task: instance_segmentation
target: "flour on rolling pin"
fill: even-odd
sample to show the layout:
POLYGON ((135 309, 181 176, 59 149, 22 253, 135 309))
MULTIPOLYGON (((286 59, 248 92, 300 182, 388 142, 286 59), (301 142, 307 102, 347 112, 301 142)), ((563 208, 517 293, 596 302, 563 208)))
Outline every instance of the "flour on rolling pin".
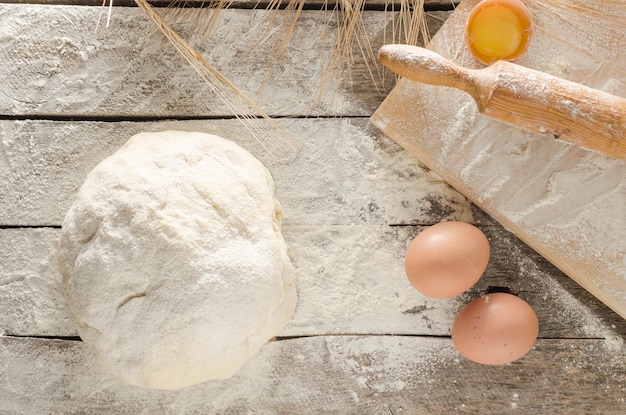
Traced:
POLYGON ((379 58, 384 65, 407 79, 434 85, 458 88, 468 93, 475 101, 480 112, 500 120, 537 133, 550 133, 563 140, 621 159, 626 159, 626 100, 616 96, 505 61, 499 61, 484 69, 465 69, 427 49, 408 45, 384 45, 379 52, 379 58))

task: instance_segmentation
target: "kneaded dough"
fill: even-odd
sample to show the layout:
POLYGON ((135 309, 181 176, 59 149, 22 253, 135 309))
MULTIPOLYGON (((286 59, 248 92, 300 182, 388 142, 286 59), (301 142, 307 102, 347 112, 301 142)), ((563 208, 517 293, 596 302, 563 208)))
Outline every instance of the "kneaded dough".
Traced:
POLYGON ((101 163, 88 175, 64 221, 58 256, 65 298, 76 319, 80 336, 95 353, 97 360, 109 371, 132 385, 150 388, 175 390, 205 381, 229 378, 292 318, 296 302, 294 273, 281 232, 282 209, 274 194, 274 182, 268 170, 252 155, 231 141, 210 134, 173 131, 136 134, 119 150, 101 163))

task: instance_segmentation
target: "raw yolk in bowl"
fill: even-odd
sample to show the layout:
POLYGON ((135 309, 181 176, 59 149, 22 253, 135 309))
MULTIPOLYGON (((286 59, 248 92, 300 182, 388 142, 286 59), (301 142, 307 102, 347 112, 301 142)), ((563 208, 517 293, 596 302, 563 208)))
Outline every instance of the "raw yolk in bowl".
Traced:
POLYGON ((469 29, 469 35, 474 46, 480 54, 500 59, 503 59, 515 53, 519 48, 522 38, 522 25, 520 20, 516 13, 508 8, 500 5, 496 5, 486 8, 475 16, 469 29))
POLYGON ((524 4, 518 0, 484 0, 473 9, 468 18, 466 30, 466 39, 470 50, 475 57, 484 63, 489 64, 499 60, 515 60, 526 51, 532 30, 532 16, 524 4))

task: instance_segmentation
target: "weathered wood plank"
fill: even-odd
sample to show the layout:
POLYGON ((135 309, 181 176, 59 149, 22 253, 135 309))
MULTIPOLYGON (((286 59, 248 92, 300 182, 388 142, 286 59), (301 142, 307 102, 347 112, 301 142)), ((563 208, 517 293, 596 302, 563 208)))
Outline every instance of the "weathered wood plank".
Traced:
POLYGON ((292 259, 297 269, 298 308, 293 320, 281 335, 295 336, 333 334, 403 334, 444 336, 449 334, 452 321, 463 305, 495 286, 510 290, 529 302, 537 313, 540 321, 540 337, 589 338, 622 338, 626 333, 626 322, 616 316, 609 322, 603 320, 602 315, 612 315, 604 308, 593 310, 600 302, 582 294, 584 290, 499 226, 480 226, 488 237, 492 248, 490 264, 481 280, 465 294, 453 299, 435 300, 417 293, 406 280, 403 264, 407 243, 423 228, 419 227, 376 227, 347 226, 343 227, 286 227, 285 234, 292 259))
MULTIPOLYGON (((65 5, 101 6, 103 1, 97 0, 2 0, 2 3, 13 4, 32 4, 65 5)), ((257 1, 251 0, 231 0, 229 7, 232 8, 244 9, 257 8, 265 8, 271 5, 279 4, 283 9, 291 0, 283 0, 279 2, 266 0, 257 1)), ((438 10, 449 10, 458 4, 460 0, 424 0, 424 9, 429 11, 438 10)), ((365 4, 365 8, 369 10, 374 9, 380 9, 385 7, 398 9, 403 3, 399 0, 366 0, 365 4)), ((325 0, 305 0, 304 8, 308 10, 325 7, 332 8, 339 5, 341 1, 325 0)), ((201 0, 187 0, 176 3, 176 7, 212 7, 212 3, 201 0)), ((175 3, 170 0, 151 0, 150 4, 156 7, 170 7, 175 3)), ((133 7, 135 4, 134 0, 114 0, 114 6, 133 7)))
MULTIPOLYGON (((487 225, 481 227, 489 238, 492 249, 491 261, 485 274, 475 287, 460 297, 447 300, 430 299, 418 293, 408 282, 404 273, 403 258, 407 243, 423 228, 418 226, 313 226, 298 225, 284 227, 284 234, 296 272, 298 303, 294 317, 280 336, 309 336, 355 334, 398 334, 448 336, 453 318, 463 305, 492 287, 505 288, 525 299, 536 310, 540 323, 540 337, 549 338, 625 338, 626 322, 611 313, 576 284, 499 226, 487 225)), ((61 293, 61 278, 56 266, 56 248, 60 230, 49 229, 0 229, 0 236, 0 313, 0 331, 9 335, 66 337, 77 335, 72 319, 61 293)))
MULTIPOLYGON (((96 7, 0 4, 0 75, 0 114, 15 116, 62 117, 212 117, 233 115, 138 8, 115 7, 110 27, 94 32, 100 8, 96 7)), ((320 11, 303 11, 294 28, 292 38, 279 58, 271 50, 285 34, 275 25, 267 34, 262 22, 270 13, 262 10, 223 10, 214 29, 209 36, 202 29, 214 11, 207 9, 185 9, 177 11, 172 26, 232 82, 271 115, 370 115, 384 96, 369 79, 369 72, 363 59, 355 59, 351 82, 331 88, 321 85, 335 32, 336 20, 333 14, 320 11)), ((386 38, 384 33, 390 30, 392 12, 364 12, 364 23, 375 51, 386 38)), ((393 76, 387 76, 383 91, 392 88, 393 76)), ((434 32, 442 20, 430 18, 434 32)))
POLYGON ((269 343, 231 379, 219 382, 208 382, 176 392, 148 390, 125 386, 96 366, 84 344, 79 342, 32 339, 0 338, 0 411, 13 414, 157 414, 210 414, 271 413, 412 414, 461 412, 487 414, 499 414, 511 412, 563 414, 580 413, 623 414, 626 409, 626 356, 624 346, 603 340, 542 340, 523 360, 504 366, 479 366, 459 357, 449 339, 395 336, 348 337, 339 336, 293 339, 269 343))
POLYGON ((138 132, 174 129, 209 132, 231 139, 250 151, 268 166, 276 182, 278 196, 285 211, 285 224, 312 224, 391 223, 433 223, 444 219, 472 220, 471 205, 436 176, 426 172, 402 149, 371 126, 366 119, 297 119, 278 121, 301 145, 298 155, 289 161, 277 161, 235 120, 219 120, 139 123, 63 122, 39 121, 0 121, 0 225, 36 226, 41 225, 59 226, 77 191, 89 171, 138 132))

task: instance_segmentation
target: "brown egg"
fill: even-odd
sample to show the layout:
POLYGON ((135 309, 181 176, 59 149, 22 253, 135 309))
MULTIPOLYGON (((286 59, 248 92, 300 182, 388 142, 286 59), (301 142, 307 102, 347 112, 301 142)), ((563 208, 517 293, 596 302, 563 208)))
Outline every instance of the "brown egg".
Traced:
POLYGON ((536 341, 538 333, 538 321, 535 313, 528 303, 513 295, 505 293, 492 293, 476 299, 463 308, 454 321, 452 328, 452 341, 459 352, 468 359, 481 364, 496 365, 504 364, 517 360, 526 354, 532 348, 536 341))
POLYGON ((448 298, 461 294, 477 282, 487 267, 490 252, 488 240, 482 231, 469 223, 452 221, 439 223, 428 228, 417 235, 410 244, 407 250, 405 258, 405 269, 408 279, 415 288, 425 295, 436 298, 448 298))

